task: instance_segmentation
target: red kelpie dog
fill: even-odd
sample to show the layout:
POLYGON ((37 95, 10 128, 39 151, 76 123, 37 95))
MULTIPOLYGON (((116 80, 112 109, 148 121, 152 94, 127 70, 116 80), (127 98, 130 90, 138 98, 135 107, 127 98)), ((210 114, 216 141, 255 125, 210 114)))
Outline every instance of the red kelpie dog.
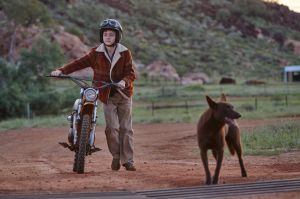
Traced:
POLYGON ((198 123, 197 129, 198 143, 201 153, 201 157, 204 167, 206 175, 206 184, 217 184, 223 158, 225 143, 225 139, 229 150, 232 155, 236 152, 238 156, 242 176, 246 178, 247 174, 243 162, 239 128, 235 120, 241 117, 239 113, 233 110, 233 106, 226 102, 226 97, 222 93, 220 102, 213 101, 210 97, 206 96, 206 99, 209 106, 209 109, 204 112, 201 116, 198 123), (207 152, 210 148, 212 151, 213 155, 217 162, 213 178, 212 180, 208 165, 208 159, 207 152))

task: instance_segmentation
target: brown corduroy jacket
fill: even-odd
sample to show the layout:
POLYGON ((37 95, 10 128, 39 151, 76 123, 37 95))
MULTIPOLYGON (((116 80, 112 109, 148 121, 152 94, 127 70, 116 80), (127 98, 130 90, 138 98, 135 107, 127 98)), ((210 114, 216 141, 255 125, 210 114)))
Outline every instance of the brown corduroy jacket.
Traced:
MULTIPOLYGON (((115 82, 118 82, 123 79, 126 83, 126 87, 122 91, 126 96, 131 97, 133 94, 133 82, 136 78, 135 70, 133 64, 132 58, 130 50, 121 44, 118 44, 112 61, 111 62, 105 50, 104 44, 102 44, 97 47, 92 48, 90 52, 84 56, 78 59, 59 68, 58 69, 62 71, 63 74, 69 74, 73 72, 87 67, 91 67, 93 69, 94 75, 93 79, 96 81, 115 82)), ((110 88, 105 88, 100 90, 99 94, 99 98, 103 103, 107 103, 108 97, 109 99, 110 88)), ((100 82, 96 82, 96 86, 101 86, 102 84, 100 82)))

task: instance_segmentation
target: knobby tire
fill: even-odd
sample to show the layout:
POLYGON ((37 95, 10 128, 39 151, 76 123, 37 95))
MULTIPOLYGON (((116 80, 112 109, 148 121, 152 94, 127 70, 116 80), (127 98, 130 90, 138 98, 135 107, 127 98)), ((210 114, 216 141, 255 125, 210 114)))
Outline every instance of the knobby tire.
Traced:
MULTIPOLYGON (((84 115, 83 115, 81 131, 81 133, 79 141, 79 145, 77 161, 77 173, 84 173, 85 161, 87 147, 88 139, 88 135, 90 128, 90 116, 86 114, 84 115)), ((76 159, 76 155, 75 153, 75 157, 76 159)))

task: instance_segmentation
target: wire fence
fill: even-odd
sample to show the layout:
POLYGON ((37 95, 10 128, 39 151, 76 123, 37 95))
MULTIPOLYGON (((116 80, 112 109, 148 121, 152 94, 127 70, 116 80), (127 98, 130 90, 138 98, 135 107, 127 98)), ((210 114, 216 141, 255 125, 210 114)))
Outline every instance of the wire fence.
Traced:
MULTIPOLYGON (((238 97, 234 97, 230 99, 230 103, 237 104, 243 109, 247 111, 256 111, 267 104, 273 106, 286 106, 284 107, 293 106, 300 106, 300 96, 288 95, 277 96, 275 97, 271 95, 269 96, 262 96, 238 97)), ((152 116, 154 116, 156 110, 167 109, 185 109, 185 113, 189 113, 191 108, 197 107, 201 107, 202 108, 207 107, 206 101, 202 100, 201 102, 197 102, 193 101, 184 100, 182 101, 177 101, 176 103, 172 103, 160 102, 152 101, 150 105, 146 106, 148 107, 146 108, 151 110, 152 116)), ((300 114, 300 109, 299 112, 300 114)))

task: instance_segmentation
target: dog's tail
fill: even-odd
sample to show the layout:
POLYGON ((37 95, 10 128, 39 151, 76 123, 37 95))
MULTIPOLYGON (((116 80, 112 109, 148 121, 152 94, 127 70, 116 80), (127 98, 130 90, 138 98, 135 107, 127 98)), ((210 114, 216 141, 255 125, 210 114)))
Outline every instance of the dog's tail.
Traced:
POLYGON ((225 138, 228 148, 231 154, 234 155, 238 146, 236 146, 240 144, 239 138, 240 139, 238 130, 239 132, 238 126, 234 125, 230 125, 228 128, 228 130, 227 134, 225 138))

